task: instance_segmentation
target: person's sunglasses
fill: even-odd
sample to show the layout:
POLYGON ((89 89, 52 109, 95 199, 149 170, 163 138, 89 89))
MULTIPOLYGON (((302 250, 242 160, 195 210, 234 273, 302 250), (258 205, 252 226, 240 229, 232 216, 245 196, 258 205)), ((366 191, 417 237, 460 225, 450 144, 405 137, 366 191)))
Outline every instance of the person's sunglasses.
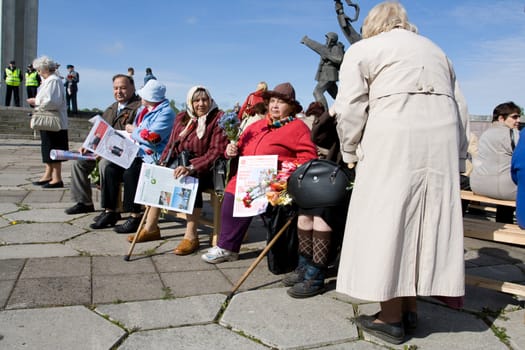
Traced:
POLYGON ((516 120, 517 119, 521 117, 521 115, 519 114, 515 114, 507 116, 509 117, 516 120))

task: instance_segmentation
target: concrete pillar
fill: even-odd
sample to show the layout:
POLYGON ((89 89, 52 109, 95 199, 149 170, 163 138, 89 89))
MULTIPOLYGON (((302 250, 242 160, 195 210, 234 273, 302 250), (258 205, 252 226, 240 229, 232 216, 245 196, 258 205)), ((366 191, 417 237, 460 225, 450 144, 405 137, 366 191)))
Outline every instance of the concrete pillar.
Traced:
MULTIPOLYGON (((2 83, 0 87, 0 104, 4 105, 5 99, 5 92, 4 71, 10 60, 15 60, 17 66, 25 75, 26 66, 31 63, 37 54, 38 20, 38 0, 0 0, 0 50, 1 54, 0 61, 2 83)), ((24 82, 20 85, 21 106, 28 106, 25 102, 27 96, 24 82)))

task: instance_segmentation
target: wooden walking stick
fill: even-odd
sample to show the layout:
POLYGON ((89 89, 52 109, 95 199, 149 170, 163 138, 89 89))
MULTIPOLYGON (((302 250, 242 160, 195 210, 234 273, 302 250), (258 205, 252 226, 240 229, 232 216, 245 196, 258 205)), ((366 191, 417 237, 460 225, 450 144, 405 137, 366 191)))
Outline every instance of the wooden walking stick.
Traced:
POLYGON ((293 214, 284 225, 277 233, 273 238, 266 246, 256 259, 247 270, 241 277, 231 291, 229 296, 231 296, 239 289, 242 284, 265 256, 271 248, 285 231, 295 218, 297 214, 293 214))
POLYGON ((150 209, 150 206, 146 206, 145 210, 138 228, 134 236, 133 240, 129 249, 127 255, 124 256, 124 260, 126 261, 130 261, 130 258, 134 248, 137 239, 142 228, 148 213, 150 209))

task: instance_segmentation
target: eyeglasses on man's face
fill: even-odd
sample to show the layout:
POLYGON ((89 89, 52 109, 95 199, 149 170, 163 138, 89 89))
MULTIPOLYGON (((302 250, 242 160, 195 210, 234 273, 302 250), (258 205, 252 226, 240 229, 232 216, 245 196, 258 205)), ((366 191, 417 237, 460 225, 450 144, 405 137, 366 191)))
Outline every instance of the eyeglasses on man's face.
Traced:
POLYGON ((520 114, 511 114, 513 115, 508 115, 508 117, 513 119, 516 120, 522 117, 521 116, 520 114))

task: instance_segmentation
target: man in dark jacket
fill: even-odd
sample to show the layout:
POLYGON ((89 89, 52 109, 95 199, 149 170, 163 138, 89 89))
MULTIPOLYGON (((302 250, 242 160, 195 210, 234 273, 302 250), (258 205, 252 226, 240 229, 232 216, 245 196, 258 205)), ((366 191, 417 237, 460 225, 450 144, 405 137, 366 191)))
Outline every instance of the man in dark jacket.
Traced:
MULTIPOLYGON (((127 75, 122 74, 118 74, 113 77, 113 92, 116 102, 109 106, 103 114, 104 120, 110 124, 115 130, 125 130, 126 124, 132 124, 135 118, 137 110, 141 105, 141 98, 135 94, 135 88, 133 78, 127 75)), ((76 204, 64 211, 68 214, 75 214, 91 212, 95 211, 92 199, 91 181, 88 177, 96 166, 96 161, 88 160, 75 160, 72 167, 71 176, 71 198, 76 204)), ((109 161, 100 158, 99 165, 99 174, 104 174, 103 170, 109 161)), ((101 178, 102 183, 105 180, 101 178)), ((81 152, 85 151, 81 148, 81 152)))

